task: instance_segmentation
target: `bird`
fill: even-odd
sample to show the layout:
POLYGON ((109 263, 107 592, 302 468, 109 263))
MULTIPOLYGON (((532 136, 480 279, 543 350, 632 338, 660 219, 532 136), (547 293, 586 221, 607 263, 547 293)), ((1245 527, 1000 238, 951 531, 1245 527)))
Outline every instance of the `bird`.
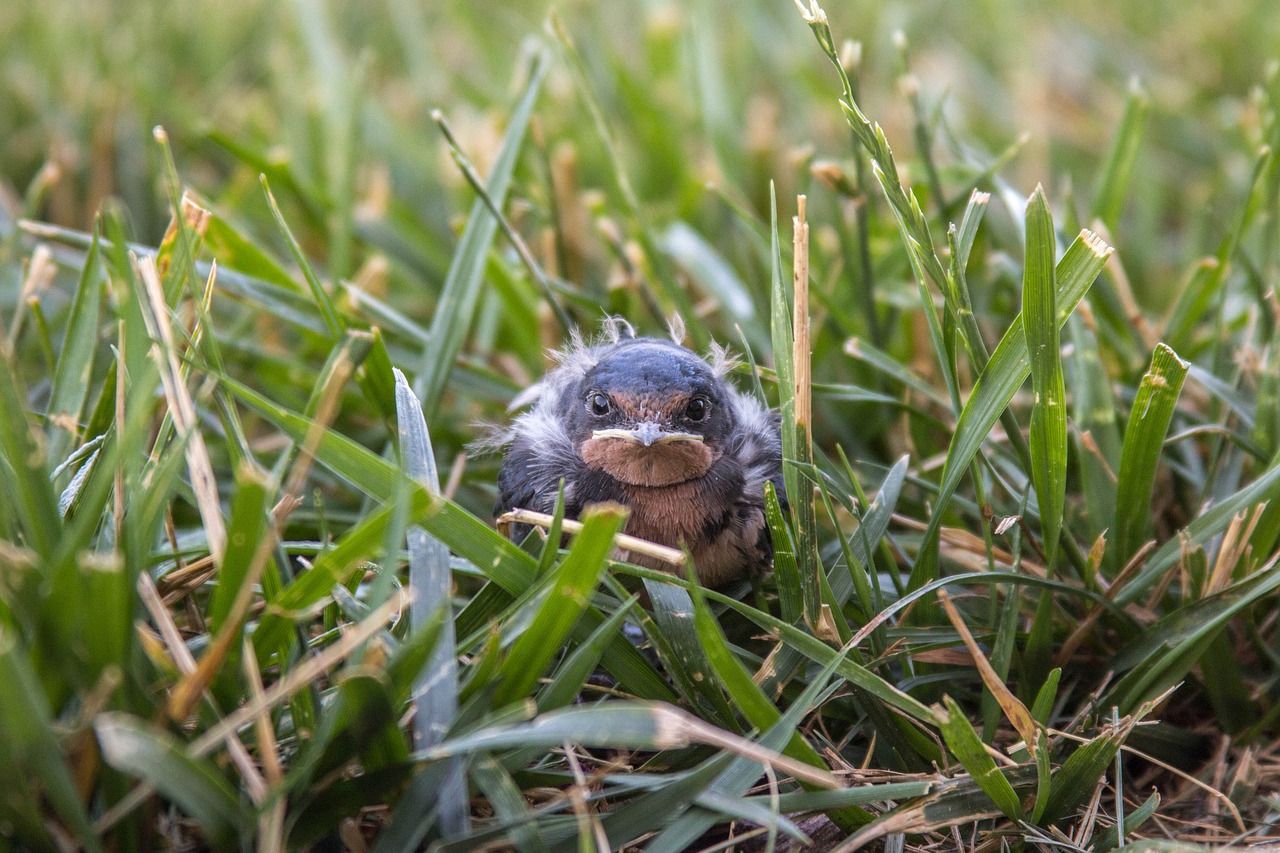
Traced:
MULTIPOLYGON (((626 534, 688 551, 701 585, 718 588, 745 576, 763 576, 771 570, 773 550, 765 509, 765 483, 772 483, 780 501, 785 502, 779 417, 756 398, 740 391, 725 379, 734 361, 717 345, 705 359, 682 345, 683 325, 673 321, 670 340, 636 335, 632 325, 619 318, 607 318, 601 335, 589 341, 576 332, 566 347, 553 355, 558 365, 512 402, 513 409, 529 406, 494 441, 505 453, 498 480, 497 515, 517 508, 552 514, 563 482, 565 515, 574 519, 593 504, 612 502, 628 507, 626 534)), ((629 551, 622 558, 652 568, 669 568, 629 551)))

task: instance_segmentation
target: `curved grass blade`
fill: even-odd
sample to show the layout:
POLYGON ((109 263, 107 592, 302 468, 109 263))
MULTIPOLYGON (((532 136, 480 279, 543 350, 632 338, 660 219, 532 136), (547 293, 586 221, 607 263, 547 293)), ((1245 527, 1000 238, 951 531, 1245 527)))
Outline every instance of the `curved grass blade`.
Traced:
MULTIPOLYGON (((722 629, 713 614, 699 585, 695 583, 691 587, 696 630, 715 675, 735 705, 754 728, 763 732, 775 725, 782 715, 731 651, 722 629)), ((785 754, 827 770, 828 764, 797 731, 782 750, 785 754)), ((832 809, 829 817, 848 832, 871 821, 871 815, 858 808, 832 809)))
MULTIPOLYGON (((757 746, 778 751, 788 743, 804 716, 819 704, 824 695, 829 696, 828 682, 845 658, 845 653, 838 653, 829 661, 776 723, 762 734, 757 746)), ((720 814, 696 806, 683 814, 645 848, 651 853, 678 853, 687 849, 708 829, 720 820, 720 814)), ((707 788, 706 793, 737 798, 743 797, 761 774, 756 761, 745 755, 736 758, 707 788)), ((824 771, 812 771, 821 775, 807 779, 805 774, 796 772, 799 768, 811 769, 808 764, 792 760, 790 771, 799 781, 833 788, 826 780, 832 778, 824 771)), ((860 809, 853 809, 843 814, 861 822, 860 809)))
POLYGON ((249 822, 235 792, 211 761, 191 757, 173 736, 130 715, 120 712, 105 712, 95 719, 94 727, 105 761, 117 770, 145 781, 199 822, 206 839, 214 848, 235 848, 234 840, 246 831, 249 822))

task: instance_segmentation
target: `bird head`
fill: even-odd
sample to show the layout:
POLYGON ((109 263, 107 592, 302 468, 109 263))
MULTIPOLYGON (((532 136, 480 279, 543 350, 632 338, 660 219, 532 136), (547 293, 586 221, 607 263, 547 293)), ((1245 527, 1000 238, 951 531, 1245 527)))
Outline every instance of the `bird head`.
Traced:
POLYGON ((607 349, 581 378, 575 391, 562 396, 566 430, 586 465, 631 486, 669 486, 703 476, 723 452, 723 444, 733 427, 733 410, 721 380, 702 358, 675 343, 649 338, 623 339, 607 349))

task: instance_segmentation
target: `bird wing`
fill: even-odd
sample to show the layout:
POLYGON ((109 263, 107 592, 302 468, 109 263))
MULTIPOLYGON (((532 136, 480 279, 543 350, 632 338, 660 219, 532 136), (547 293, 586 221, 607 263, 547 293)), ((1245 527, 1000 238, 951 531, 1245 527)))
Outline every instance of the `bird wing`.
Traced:
POLYGON ((779 417, 753 397, 733 389, 729 389, 729 398, 735 410, 737 426, 727 445, 741 466, 744 476, 744 495, 763 498, 764 483, 772 481, 780 504, 785 508, 787 501, 782 471, 782 449, 779 417))
POLYGON ((499 496, 496 510, 498 514, 514 508, 522 508, 545 512, 554 511, 560 480, 566 480, 566 503, 571 505, 572 488, 582 464, 560 421, 547 411, 552 407, 541 401, 538 406, 516 419, 509 433, 510 442, 499 476, 499 496))

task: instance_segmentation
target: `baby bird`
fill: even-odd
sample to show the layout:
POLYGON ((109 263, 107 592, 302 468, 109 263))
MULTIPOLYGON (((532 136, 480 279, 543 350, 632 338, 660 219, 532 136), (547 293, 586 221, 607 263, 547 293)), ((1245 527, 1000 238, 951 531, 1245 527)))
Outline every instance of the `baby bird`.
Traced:
MULTIPOLYGON (((772 545, 764 513, 764 484, 771 481, 784 500, 779 419, 754 398, 736 390, 723 379, 729 365, 722 350, 714 350, 709 363, 676 342, 637 336, 626 321, 610 320, 603 341, 588 344, 578 339, 558 355, 559 365, 512 404, 533 404, 498 440, 507 447, 499 479, 498 513, 517 508, 553 513, 560 480, 564 479, 566 514, 574 518, 593 503, 612 501, 629 507, 626 533, 666 545, 688 549, 701 584, 718 587, 745 575, 767 573, 772 563, 772 545)), ((632 554, 627 558, 645 565, 643 556, 632 554)))

